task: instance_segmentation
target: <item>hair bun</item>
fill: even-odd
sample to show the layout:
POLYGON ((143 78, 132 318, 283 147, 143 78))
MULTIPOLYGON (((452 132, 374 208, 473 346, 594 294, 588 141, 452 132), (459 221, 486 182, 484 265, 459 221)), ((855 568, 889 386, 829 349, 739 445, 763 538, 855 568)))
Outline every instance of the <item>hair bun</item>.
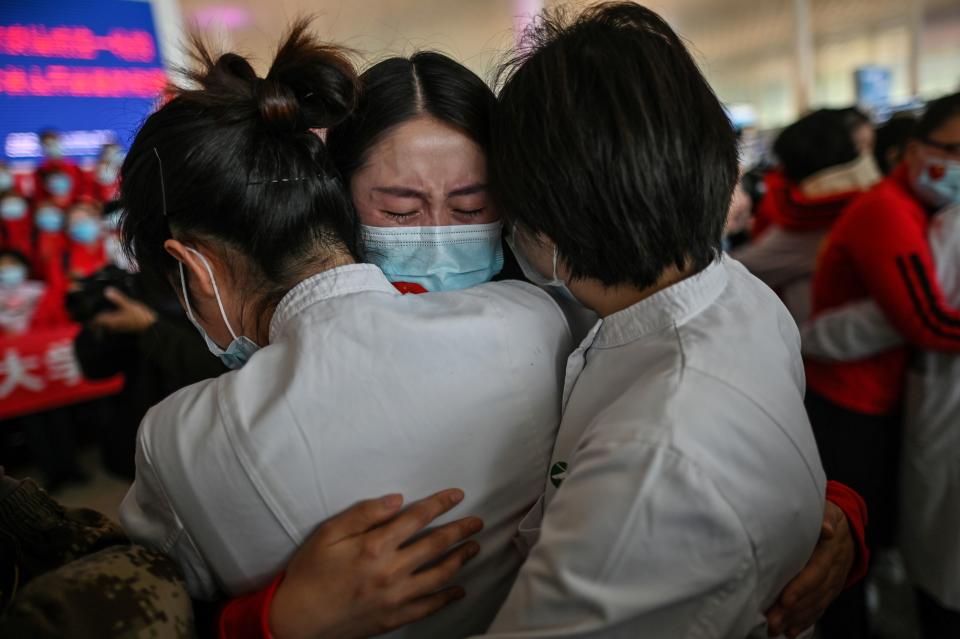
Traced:
POLYGON ((294 132, 305 127, 301 124, 301 110, 299 102, 296 96, 290 88, 274 80, 258 78, 255 82, 255 98, 260 116, 265 123, 273 128, 290 132, 294 132))
POLYGON ((263 122, 279 131, 294 132, 331 127, 343 121, 353 110, 357 102, 358 84, 356 71, 342 50, 334 46, 325 44, 308 32, 310 19, 300 19, 293 25, 280 47, 265 79, 257 81, 255 95, 258 109, 263 122))

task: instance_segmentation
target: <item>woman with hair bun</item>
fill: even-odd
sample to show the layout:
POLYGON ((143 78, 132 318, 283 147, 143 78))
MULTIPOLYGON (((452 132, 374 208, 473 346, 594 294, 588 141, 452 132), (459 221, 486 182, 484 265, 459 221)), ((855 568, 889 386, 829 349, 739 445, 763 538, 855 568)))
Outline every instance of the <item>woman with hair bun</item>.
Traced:
MULTIPOLYGON (((139 266, 170 278, 207 345, 233 372, 183 389, 150 410, 139 430, 136 481, 121 508, 121 522, 133 540, 169 553, 183 570, 192 596, 203 598, 241 593, 267 585, 317 524, 370 495, 397 491, 420 497, 448 485, 464 489, 463 511, 483 518, 484 530, 476 537, 484 552, 461 574, 468 601, 409 627, 407 637, 455 637, 483 631, 506 594, 522 558, 511 542, 521 518, 541 493, 559 414, 561 379, 571 339, 563 316, 547 294, 526 283, 502 282, 431 295, 402 295, 375 264, 361 264, 360 229, 347 187, 318 131, 337 126, 352 114, 357 101, 356 76, 340 50, 317 42, 300 21, 283 42, 265 78, 259 78, 245 59, 233 53, 215 57, 198 45, 197 88, 181 90, 142 125, 121 169, 122 235, 139 266)), ((437 590, 454 569, 477 553, 476 543, 459 548, 419 581, 423 595, 437 590)), ((420 558, 405 569, 412 574, 441 551, 425 539, 408 546, 420 558)), ((477 519, 446 525, 448 546, 453 532, 479 528, 477 519)), ((381 632, 400 623, 397 616, 375 627, 381 632)))

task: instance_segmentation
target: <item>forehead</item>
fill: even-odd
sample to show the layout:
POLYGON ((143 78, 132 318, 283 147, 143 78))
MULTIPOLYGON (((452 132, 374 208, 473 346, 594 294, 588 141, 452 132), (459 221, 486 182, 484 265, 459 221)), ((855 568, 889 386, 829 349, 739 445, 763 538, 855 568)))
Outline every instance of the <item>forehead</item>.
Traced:
POLYGON ((423 116, 402 123, 389 130, 368 152, 364 170, 372 172, 381 180, 433 182, 447 182, 458 179, 486 180, 486 159, 482 149, 471 138, 458 128, 428 116, 423 116))
POLYGON ((960 143, 960 112, 947 120, 943 125, 936 129, 931 133, 930 138, 935 141, 954 144, 955 143, 960 143))

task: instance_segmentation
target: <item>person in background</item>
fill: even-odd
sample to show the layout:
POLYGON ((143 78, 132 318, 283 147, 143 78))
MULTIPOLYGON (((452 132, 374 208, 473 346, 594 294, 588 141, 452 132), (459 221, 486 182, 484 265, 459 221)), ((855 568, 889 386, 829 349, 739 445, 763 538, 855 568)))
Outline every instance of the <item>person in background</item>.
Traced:
POLYGON ((0 335, 19 335, 28 331, 61 326, 69 322, 64 306, 65 283, 54 281, 44 282, 30 279, 30 264, 26 257, 21 253, 3 248, 0 252, 0 335))
MULTIPOLYGON (((917 609, 924 639, 951 639, 960 636, 960 511, 955 507, 960 500, 960 475, 956 472, 960 451, 960 395, 956 392, 960 382, 960 354, 925 350, 913 356, 907 378, 904 405, 904 432, 900 474, 900 498, 898 546, 904 558, 907 572, 916 590, 917 609)), ((875 301, 866 301, 839 307, 819 315, 803 329, 803 351, 807 356, 825 360, 852 361, 874 356, 906 343, 875 301)), ((951 305, 960 309, 960 202, 959 198, 956 203, 936 214, 929 227, 931 251, 936 266, 937 280, 951 305)))
POLYGON ((44 130, 39 136, 44 159, 34 172, 35 199, 53 198, 59 206, 66 207, 77 197, 83 193, 84 177, 83 173, 74 162, 66 158, 61 138, 57 132, 52 130, 44 130))
POLYGON ((913 129, 916 125, 916 118, 910 115, 896 115, 876 129, 876 143, 874 154, 878 166, 884 175, 888 175, 899 165, 908 144, 912 136, 913 129))
POLYGON ((843 118, 845 127, 851 138, 858 153, 862 155, 870 155, 875 152, 876 144, 876 130, 868 115, 860 109, 856 107, 849 107, 844 109, 840 109, 840 113, 843 118))
POLYGON ((34 270, 41 278, 46 278, 56 269, 63 272, 63 264, 68 244, 68 239, 65 232, 65 218, 63 210, 51 200, 43 200, 38 203, 33 218, 35 230, 34 239, 34 270))
MULTIPOLYGON (((0 336, 17 336, 28 332, 63 326, 70 322, 64 303, 66 283, 56 270, 46 282, 29 280, 30 266, 25 255, 4 249, 0 254, 0 336)), ((45 412, 22 417, 21 421, 29 449, 44 475, 44 484, 51 492, 69 481, 84 481, 87 477, 78 465, 76 457, 76 432, 68 409, 56 408, 45 412)))
MULTIPOLYGON (((900 164, 890 175, 847 208, 832 229, 819 259, 813 282, 813 316, 858 301, 873 300, 910 347, 921 350, 960 352, 960 313, 947 303, 937 280, 928 240, 930 219, 934 212, 960 199, 960 93, 932 101, 914 129, 900 164)), ((868 540, 872 546, 890 545, 895 541, 897 510, 897 473, 900 443, 900 407, 910 350, 903 345, 853 362, 826 361, 815 357, 806 357, 807 391, 806 403, 827 475, 852 487, 863 496, 872 515, 868 540)), ((870 632, 863 585, 845 594, 823 618, 825 638, 860 639, 870 632)))
POLYGON ((89 190, 92 197, 100 203, 106 203, 115 199, 118 194, 118 179, 119 169, 123 159, 122 149, 118 144, 110 143, 103 146, 92 174, 89 190))
POLYGON ((0 198, 10 192, 17 190, 14 176, 6 162, 0 160, 0 198))
POLYGON ((881 178, 872 154, 872 137, 865 133, 867 126, 849 109, 833 110, 823 109, 808 115, 786 128, 776 139, 773 148, 781 167, 766 176, 766 194, 758 207, 757 218, 769 222, 752 243, 733 252, 733 256, 778 294, 799 326, 808 318, 810 310, 811 283, 820 246, 832 225, 846 206, 881 178))
POLYGON ((0 197, 0 247, 20 252, 32 260, 34 252, 33 231, 33 222, 30 212, 30 206, 26 198, 14 191, 9 191, 0 197))
POLYGON ((91 199, 84 199, 69 207, 66 216, 66 228, 68 241, 65 260, 65 271, 71 279, 85 278, 97 272, 107 264, 107 256, 104 243, 102 218, 100 205, 91 199))
POLYGON ((137 429, 150 408, 179 389, 199 381, 219 376, 228 369, 205 348, 203 341, 184 313, 169 282, 146 274, 136 274, 135 279, 138 298, 133 298, 116 289, 106 288, 105 295, 115 308, 100 313, 85 325, 74 341, 74 350, 85 377, 89 379, 106 379, 123 373, 125 381, 122 391, 110 399, 108 409, 111 414, 104 422, 100 435, 103 465, 112 473, 131 480, 135 477, 135 454, 137 429))

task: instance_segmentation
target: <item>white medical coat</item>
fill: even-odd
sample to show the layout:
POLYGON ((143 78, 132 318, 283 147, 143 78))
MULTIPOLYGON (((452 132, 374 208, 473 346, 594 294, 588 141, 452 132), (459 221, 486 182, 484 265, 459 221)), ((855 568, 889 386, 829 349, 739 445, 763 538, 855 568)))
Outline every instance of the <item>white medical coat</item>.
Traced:
POLYGON ((805 385, 797 326, 776 295, 729 257, 700 273, 600 321, 568 360, 564 390, 564 411, 545 499, 521 524, 521 536, 533 549, 487 636, 502 638, 561 637, 680 639, 766 636, 764 613, 792 577, 805 565, 818 539, 824 505, 825 479, 803 402, 805 385))
MULTIPOLYGON (((899 544, 910 579, 945 606, 960 611, 960 356, 953 353, 925 351, 914 354, 907 376, 904 407, 904 432, 900 473, 899 544)), ((875 302, 868 301, 849 305, 822 315, 803 328, 803 351, 809 355, 823 359, 846 360, 865 357, 903 344, 903 339, 875 302)), ((939 283, 948 303, 955 308, 960 308, 960 205, 940 211, 930 224, 929 239, 939 283)))
POLYGON ((120 519, 131 540, 168 553, 184 571, 192 596, 237 595, 264 586, 320 522, 362 499, 397 491, 412 500, 450 486, 464 489, 465 501, 437 524, 470 514, 483 518, 486 529, 476 537, 483 549, 457 578, 468 598, 395 634, 412 637, 457 637, 485 630, 506 595, 523 558, 512 542, 518 523, 541 494, 558 423, 563 366, 571 347, 566 321, 555 303, 535 286, 519 282, 490 283, 461 292, 401 296, 374 265, 352 265, 324 272, 301 283, 281 300, 270 325, 270 344, 258 351, 242 369, 185 388, 151 409, 140 427, 136 481, 121 506, 120 519))

